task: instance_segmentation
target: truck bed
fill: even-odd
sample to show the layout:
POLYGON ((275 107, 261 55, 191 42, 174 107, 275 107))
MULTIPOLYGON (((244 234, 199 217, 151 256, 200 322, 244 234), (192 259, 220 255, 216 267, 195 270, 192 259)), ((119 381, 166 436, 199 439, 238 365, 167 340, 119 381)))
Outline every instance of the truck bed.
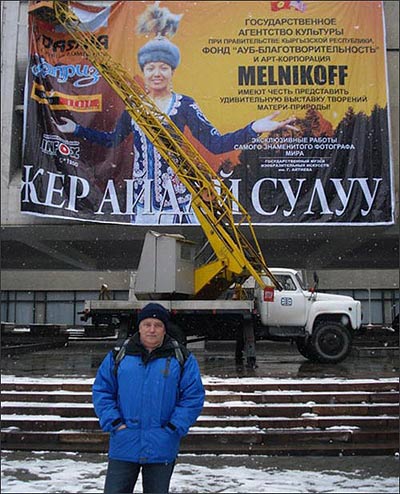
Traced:
POLYGON ((198 312, 206 313, 207 312, 232 312, 241 313, 245 312, 252 313, 254 308, 254 300, 139 300, 89 300, 85 302, 85 310, 93 311, 98 313, 103 312, 116 311, 129 312, 139 310, 147 304, 151 302, 158 302, 170 311, 187 312, 193 313, 198 312))

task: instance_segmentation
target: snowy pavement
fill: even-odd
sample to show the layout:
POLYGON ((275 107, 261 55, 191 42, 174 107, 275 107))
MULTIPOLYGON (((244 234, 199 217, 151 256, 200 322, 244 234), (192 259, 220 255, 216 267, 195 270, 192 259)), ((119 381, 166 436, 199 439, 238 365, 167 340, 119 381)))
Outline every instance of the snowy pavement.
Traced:
MULTIPOLYGON (((308 493, 356 493, 393 494, 398 492, 399 483, 397 473, 399 465, 398 457, 295 457, 180 455, 171 483, 171 493, 308 493)), ((3 493, 102 493, 107 461, 105 454, 75 453, 36 452, 28 454, 20 451, 3 451, 1 488, 3 493)), ((140 478, 134 492, 142 492, 140 478)))

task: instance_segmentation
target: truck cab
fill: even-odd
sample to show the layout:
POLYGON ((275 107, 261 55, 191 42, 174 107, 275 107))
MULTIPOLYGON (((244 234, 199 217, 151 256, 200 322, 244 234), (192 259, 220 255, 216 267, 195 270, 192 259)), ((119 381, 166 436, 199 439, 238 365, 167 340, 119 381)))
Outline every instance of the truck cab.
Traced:
MULTIPOLYGON (((361 327, 361 303, 351 297, 317 292, 317 282, 312 290, 306 289, 300 272, 294 269, 282 268, 271 268, 271 271, 282 286, 282 290, 275 290, 273 300, 265 301, 264 292, 260 287, 255 286, 255 298, 259 321, 258 331, 264 336, 271 339, 294 339, 302 355, 313 361, 337 363, 347 357, 351 349, 351 342, 354 332, 361 327)), ((264 280, 268 285, 268 278, 264 280)))

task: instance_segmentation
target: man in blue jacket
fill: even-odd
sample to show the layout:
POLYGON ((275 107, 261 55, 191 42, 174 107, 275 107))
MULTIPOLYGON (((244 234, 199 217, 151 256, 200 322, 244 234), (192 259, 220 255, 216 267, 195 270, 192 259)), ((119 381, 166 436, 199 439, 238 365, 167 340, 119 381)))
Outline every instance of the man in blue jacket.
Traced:
POLYGON ((140 471, 142 471, 143 493, 167 493, 179 448, 181 438, 186 435, 199 416, 203 407, 205 394, 197 361, 194 356, 183 346, 179 344, 168 335, 169 313, 161 304, 149 303, 139 313, 137 322, 139 330, 134 334, 125 347, 124 357, 116 364, 115 352, 109 352, 99 368, 93 387, 93 404, 103 430, 110 433, 109 458, 105 487, 105 494, 132 493, 140 471))

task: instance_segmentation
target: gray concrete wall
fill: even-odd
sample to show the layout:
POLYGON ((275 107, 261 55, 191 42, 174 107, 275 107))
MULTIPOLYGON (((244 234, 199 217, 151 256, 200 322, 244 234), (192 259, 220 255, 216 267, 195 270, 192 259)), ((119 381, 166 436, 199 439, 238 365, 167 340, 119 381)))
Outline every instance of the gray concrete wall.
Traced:
POLYGON ((16 1, 1 2, 1 49, 2 55, 1 60, 1 219, 2 225, 26 221, 21 218, 19 202, 19 193, 21 174, 19 165, 22 142, 21 128, 16 127, 19 113, 19 120, 22 120, 22 112, 15 107, 22 104, 22 92, 17 79, 17 55, 21 50, 26 52, 25 65, 28 51, 27 40, 25 40, 25 46, 20 43, 19 32, 27 32, 27 25, 20 26, 20 8, 26 11, 27 4, 23 5, 16 1))
POLYGON ((396 203, 396 215, 397 221, 399 216, 399 123, 399 72, 400 68, 399 63, 399 2, 395 1, 385 1, 384 6, 386 30, 386 41, 388 74, 388 88, 390 105, 389 106, 390 111, 391 131, 392 160, 394 171, 394 184, 396 203))
MULTIPOLYGON (((366 289, 381 289, 394 290, 399 288, 399 274, 397 270, 368 270, 361 270, 349 271, 341 270, 324 270, 318 271, 319 281, 319 288, 323 290, 338 290, 351 289, 355 290, 366 289)), ((313 272, 309 271, 306 274, 308 283, 311 287, 313 278, 313 272)))
POLYGON ((14 290, 33 291, 88 291, 99 290, 102 284, 107 284, 110 290, 129 290, 130 280, 130 271, 74 271, 76 270, 66 271, 18 270, 3 270, 1 277, 1 290, 14 291, 14 290))
MULTIPOLYGON (((87 291, 98 290, 103 283, 107 284, 111 290, 129 290, 133 273, 129 271, 62 271, 20 270, 3 270, 1 278, 1 290, 48 291, 69 291, 78 290, 87 291)), ((324 270, 318 272, 320 281, 319 288, 323 290, 364 289, 381 289, 394 290, 399 288, 399 275, 397 270, 366 270, 350 272, 346 270, 324 270)), ((306 271, 306 284, 312 286, 313 271, 306 271)))

